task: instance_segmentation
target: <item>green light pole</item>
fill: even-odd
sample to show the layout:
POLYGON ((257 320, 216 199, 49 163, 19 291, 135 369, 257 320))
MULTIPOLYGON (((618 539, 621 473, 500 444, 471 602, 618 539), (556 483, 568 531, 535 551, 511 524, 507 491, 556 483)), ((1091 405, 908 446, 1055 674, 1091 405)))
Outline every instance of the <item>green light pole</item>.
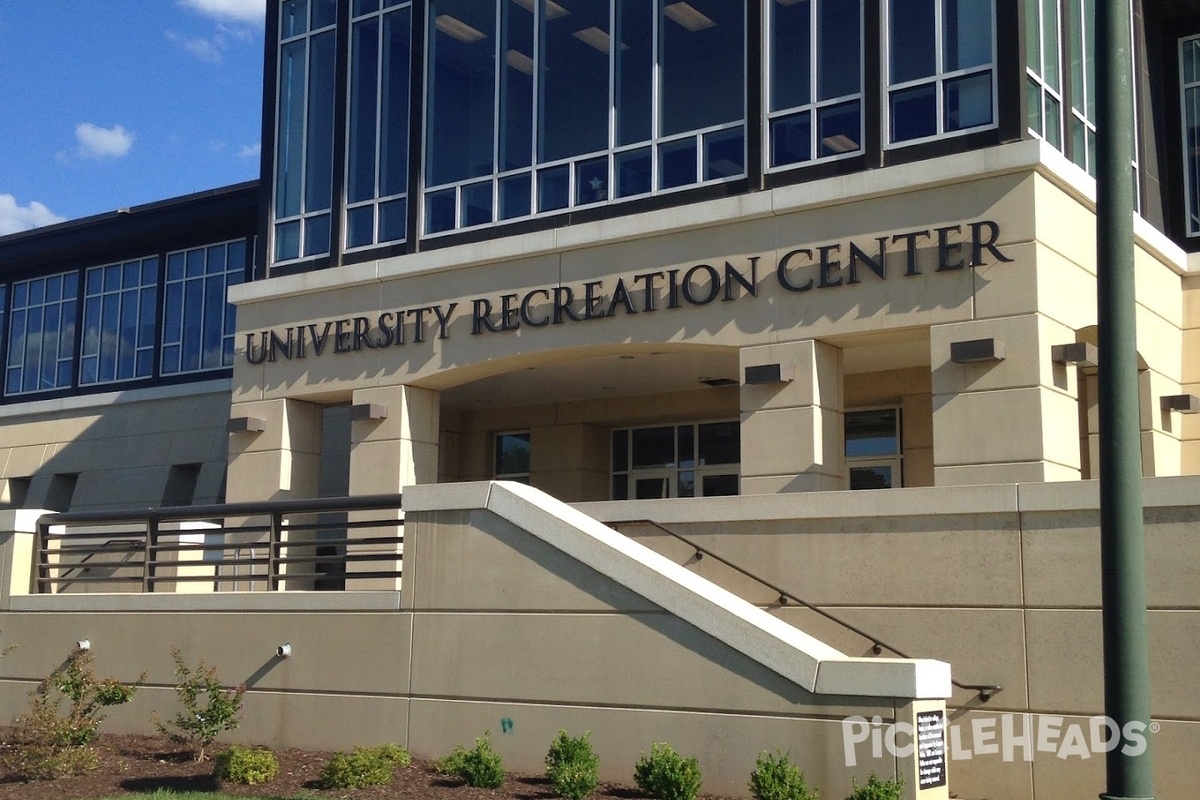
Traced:
POLYGON ((1120 743, 1107 754, 1107 791, 1099 796, 1107 800, 1152 800, 1154 793, 1149 735, 1150 702, 1143 515, 1141 446, 1136 333, 1133 222, 1135 189, 1132 168, 1135 125, 1129 0, 1096 0, 1096 37, 1098 106, 1097 157, 1097 289, 1098 293, 1100 517, 1105 700, 1105 712, 1121 729, 1120 743), (1136 754, 1138 739, 1125 736, 1126 726, 1141 722, 1145 748, 1136 754))

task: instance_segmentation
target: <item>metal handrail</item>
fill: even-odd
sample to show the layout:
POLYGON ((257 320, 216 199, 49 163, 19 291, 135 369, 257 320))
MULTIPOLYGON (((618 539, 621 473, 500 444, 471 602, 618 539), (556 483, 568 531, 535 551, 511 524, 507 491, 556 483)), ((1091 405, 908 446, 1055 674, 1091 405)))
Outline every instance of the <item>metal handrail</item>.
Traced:
MULTIPOLYGON (((651 526, 695 549, 695 557, 700 560, 707 556, 712 558, 769 589, 778 595, 778 602, 781 607, 791 602, 797 603, 871 642, 873 654, 878 655, 885 649, 904 659, 913 658, 881 639, 784 589, 732 562, 717 553, 650 519, 629 519, 605 522, 611 527, 622 525, 646 525, 651 526)), ((960 689, 976 692, 985 703, 1004 688, 1001 684, 978 684, 964 683, 952 678, 951 683, 960 689)))

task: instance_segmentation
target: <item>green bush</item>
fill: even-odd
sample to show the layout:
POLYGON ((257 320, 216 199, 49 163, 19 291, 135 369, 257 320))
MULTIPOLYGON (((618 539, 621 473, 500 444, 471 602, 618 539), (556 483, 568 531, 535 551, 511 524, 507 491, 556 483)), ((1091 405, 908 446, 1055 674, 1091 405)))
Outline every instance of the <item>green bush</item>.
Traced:
POLYGON ((194 669, 187 665, 179 647, 172 647, 171 655, 175 663, 176 693, 184 709, 173 718, 164 723, 155 718, 154 722, 158 730, 175 742, 192 747, 197 763, 205 760, 206 750, 221 732, 236 729, 240 723, 240 714, 246 688, 243 684, 227 690, 221 685, 215 666, 207 667, 202 657, 194 669))
POLYGON ((245 785, 257 785, 271 781, 277 774, 279 766, 275 755, 270 749, 245 747, 234 745, 215 757, 214 764, 214 774, 219 780, 245 785))
POLYGON ((695 800, 703 780, 696 757, 683 758, 668 743, 656 743, 652 744, 650 755, 643 754, 635 765, 634 778, 639 788, 654 800, 695 800))
POLYGON ((552 742, 546 757, 547 776, 551 779, 557 793, 568 800, 582 800, 594 792, 598 784, 598 772, 599 760, 590 743, 590 732, 574 738, 568 736, 566 730, 560 730, 557 737, 552 742))
POLYGON ((867 782, 860 786, 852 777, 852 792, 845 800, 900 800, 902 794, 903 782, 902 778, 882 780, 873 771, 869 776, 867 782))
POLYGON ((351 753, 335 753, 325 764, 317 781, 322 789, 349 789, 391 784, 394 769, 411 763, 410 755, 403 747, 393 744, 385 744, 374 747, 355 747, 351 753))
POLYGON ((465 781, 468 786, 479 788, 496 788, 503 784, 506 776, 502 764, 502 757, 491 748, 490 739, 490 732, 485 732, 484 736, 476 739, 475 746, 469 750, 458 744, 452 753, 434 762, 434 769, 439 773, 457 777, 465 781))
POLYGON ((755 768, 751 773, 749 787, 756 800, 818 800, 819 794, 808 787, 803 772, 791 762, 787 754, 777 752, 774 756, 764 751, 757 758, 755 768))
POLYGON ((113 678, 98 679, 90 665, 94 657, 89 651, 74 650, 63 664, 50 673, 30 695, 30 710, 14 719, 14 731, 2 761, 10 771, 27 780, 52 779, 81 773, 97 766, 98 760, 89 747, 104 720, 103 709, 130 702, 144 677, 144 673, 134 684, 123 683, 113 678))

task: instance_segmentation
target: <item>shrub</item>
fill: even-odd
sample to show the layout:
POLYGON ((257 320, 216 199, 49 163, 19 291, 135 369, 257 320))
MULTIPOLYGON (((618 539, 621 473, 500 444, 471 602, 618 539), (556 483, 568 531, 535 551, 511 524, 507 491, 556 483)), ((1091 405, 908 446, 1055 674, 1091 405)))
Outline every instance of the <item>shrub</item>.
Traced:
POLYGON ((552 742, 546 757, 547 776, 551 779, 557 793, 568 800, 582 800, 594 792, 598 784, 598 772, 599 760, 590 743, 590 732, 575 738, 570 738, 565 730, 560 730, 557 737, 552 742))
POLYGON ((386 744, 374 747, 355 747, 351 753, 334 753, 323 767, 318 782, 322 789, 349 789, 391 784, 395 767, 407 766, 411 761, 410 755, 404 748, 394 744, 386 744))
POLYGON ((245 785, 256 785, 271 781, 277 775, 279 764, 275 755, 270 749, 245 747, 234 745, 215 757, 214 762, 214 774, 219 780, 245 785))
POLYGON ((468 786, 479 788, 496 788, 503 784, 506 776, 502 764, 502 757, 491 748, 490 739, 490 732, 485 732, 484 736, 476 739, 475 746, 469 750, 458 744, 450 754, 434 762, 435 770, 442 774, 455 776, 465 781, 468 786))
POLYGON ((873 771, 869 776, 867 782, 860 786, 852 777, 852 792, 845 800, 901 800, 903 783, 903 778, 882 780, 873 771))
POLYGON ((668 743, 653 743, 650 754, 643 753, 635 766, 634 777, 637 784, 647 795, 655 800, 695 800, 702 780, 698 762, 695 757, 683 758, 668 743))
POLYGON ((88 746, 96 737, 104 719, 103 708, 130 702, 144 677, 144 673, 134 684, 125 684, 113 678, 98 679, 90 665, 94 657, 89 651, 74 650, 66 661, 47 676, 30 695, 30 710, 14 720, 15 731, 3 761, 9 770, 28 780, 52 779, 81 773, 95 767, 99 762, 88 746))
POLYGON ((818 793, 808 787, 803 773, 797 766, 790 762, 788 755, 778 752, 774 755, 764 751, 757 758, 755 768, 751 773, 749 787, 756 800, 818 800, 818 793))
POLYGON ((157 729, 173 741, 193 748, 196 762, 205 761, 206 751, 220 733, 237 728, 240 723, 240 714, 246 687, 242 685, 226 690, 220 683, 215 666, 206 666, 202 657, 194 669, 187 665, 180 648, 172 646, 171 655, 175 663, 176 693, 184 709, 165 723, 154 718, 157 729))

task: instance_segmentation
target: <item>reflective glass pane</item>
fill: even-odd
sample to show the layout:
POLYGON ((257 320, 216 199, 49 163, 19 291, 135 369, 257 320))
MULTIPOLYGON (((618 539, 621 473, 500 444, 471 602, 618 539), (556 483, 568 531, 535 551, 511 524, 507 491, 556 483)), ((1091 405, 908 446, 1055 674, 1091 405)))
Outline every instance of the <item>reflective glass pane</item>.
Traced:
POLYGON ((615 163, 616 197, 627 197, 649 193, 652 189, 652 156, 650 148, 642 148, 637 150, 621 152, 615 155, 615 163))
POLYGON ((495 5, 474 0, 434 0, 430 5, 428 100, 426 143, 426 184, 433 186, 491 174, 494 166, 493 144, 496 60, 495 5))
POLYGON ((527 167, 532 163, 534 44, 534 17, 531 10, 512 2, 501 3, 501 49, 504 54, 504 64, 501 69, 499 142, 500 170, 506 170, 527 167))
POLYGON ((860 102, 856 100, 852 102, 820 109, 818 113, 818 140, 820 157, 824 157, 854 152, 861 149, 861 133, 860 102))
POLYGON ((495 458, 494 471, 497 476, 530 472, 530 433, 513 433, 496 435, 495 444, 495 458))
POLYGON ((348 148, 347 157, 347 200, 354 203, 376 197, 376 119, 378 95, 379 18, 371 18, 354 24, 351 39, 348 148))
POLYGON ((576 166, 576 204, 583 205, 591 203, 602 202, 608 199, 608 162, 606 157, 578 162, 576 166))
POLYGON ((1047 93, 1045 97, 1046 140, 1051 144, 1060 149, 1062 145, 1061 112, 1060 104, 1054 97, 1047 93))
POLYGON ((771 124, 771 166, 780 166, 807 161, 812 158, 810 111, 774 120, 771 124))
POLYGON ((1042 86, 1031 77, 1026 80, 1026 99, 1027 125, 1029 129, 1040 136, 1044 136, 1043 119, 1042 86))
POLYGON ((492 181, 487 181, 462 187, 462 226, 470 226, 486 224, 492 222, 492 181))
POLYGON ((739 176, 745 173, 744 142, 743 130, 739 128, 711 133, 704 136, 705 157, 704 162, 704 180, 711 180, 739 176))
POLYGON ((221 322, 224 315, 225 295, 225 281, 219 276, 212 276, 205 279, 204 300, 204 321, 203 325, 201 367, 205 369, 217 368, 222 365, 222 342, 223 334, 221 322))
POLYGON ((283 0, 280 9, 280 38, 289 38, 306 32, 308 16, 308 0, 283 0))
POLYGON ((700 465, 727 464, 735 464, 740 462, 740 426, 738 422, 726 422, 702 424, 699 427, 698 453, 700 465))
POLYGON ((539 161, 546 162, 597 151, 606 147, 608 138, 608 65, 611 42, 608 2, 588 1, 572 5, 570 14, 558 15, 547 14, 542 26, 541 52, 544 58, 539 70, 539 161))
POLYGON ((410 93, 411 9, 406 8, 384 15, 380 125, 379 188, 381 197, 407 192, 410 132, 409 117, 410 93))
POLYGON ((275 214, 277 218, 292 216, 300 212, 302 177, 304 158, 304 146, 303 142, 307 54, 307 44, 305 40, 298 40, 281 47, 278 83, 278 111, 275 189, 275 214))
POLYGON ((1086 169, 1087 165, 1087 146, 1085 125, 1075 114, 1071 114, 1069 123, 1071 136, 1072 150, 1071 154, 1072 160, 1075 164, 1086 169))
POLYGON ((347 247, 351 248, 369 245, 374 243, 374 206, 369 205, 348 210, 346 227, 347 247))
POLYGON ((1040 75, 1042 71, 1041 62, 1040 31, 1040 14, 1039 7, 1042 0, 1025 0, 1024 18, 1025 22, 1025 52, 1026 66, 1040 75))
MULTIPOLYGON (((311 37, 306 143, 304 211, 319 211, 331 208, 333 133, 334 129, 333 106, 335 86, 335 36, 333 30, 311 37)), ((313 250, 306 244, 306 254, 328 251, 328 244, 321 250, 313 250)))
POLYGON ((1184 83, 1190 84, 1200 81, 1200 38, 1185 40, 1181 45, 1181 57, 1183 68, 1184 83))
POLYGON ((1188 227, 1190 233, 1200 232, 1200 89, 1187 89, 1184 97, 1185 115, 1186 171, 1188 227))
POLYGON ((890 96, 891 106, 891 137, 893 142, 898 142, 931 136, 937 133, 937 106, 936 87, 933 83, 904 90, 892 92, 890 96))
POLYGON ((677 488, 677 492, 676 497, 695 497, 695 472, 690 470, 685 470, 678 473, 677 488))
POLYGON ((933 75, 937 67, 936 51, 935 0, 889 0, 888 37, 890 62, 889 83, 896 84, 933 75))
POLYGON ((812 21, 813 4, 817 0, 801 0, 787 5, 771 1, 770 81, 770 111, 776 111, 811 103, 812 21))
POLYGON ((851 490, 886 489, 894 487, 892 468, 888 466, 860 466, 850 468, 849 473, 851 490))
POLYGON ((705 475, 702 480, 702 495, 706 497, 719 496, 738 496, 739 483, 737 474, 723 474, 721 475, 705 475))
POLYGON ((306 219, 304 223, 304 255, 308 256, 328 253, 330 248, 330 227, 331 221, 329 213, 306 219))
POLYGON ((379 242, 391 242, 405 239, 407 235, 407 199, 401 199, 381 203, 379 207, 379 242))
POLYGON ((661 35, 660 75, 661 133, 666 136, 743 119, 745 100, 745 0, 690 0, 690 2, 665 2, 659 23, 661 35))
POLYGON ((540 170, 537 175, 538 205, 538 212, 544 212, 565 208, 569 205, 570 191, 570 169, 568 165, 540 170))
POLYGON ((624 500, 628 499, 628 475, 623 474, 612 476, 612 500, 624 500))
POLYGON ((425 204, 426 221, 425 228, 426 233, 436 233, 451 230, 456 227, 456 190, 452 189, 426 193, 425 204))
POLYGON ((992 74, 988 72, 962 78, 946 81, 945 86, 946 99, 945 126, 947 131, 960 130, 990 124, 992 120, 992 74))
POLYGON ((531 176, 528 172, 517 175, 510 176, 500 179, 499 186, 499 219, 510 219, 525 216, 531 213, 531 176))
POLYGON ((1042 0, 1042 76, 1046 84, 1057 91, 1060 87, 1059 70, 1059 44, 1058 3, 1054 0, 1042 0))
POLYGON ((620 46, 616 52, 615 67, 615 84, 616 138, 618 146, 646 141, 652 136, 652 93, 654 58, 653 20, 655 5, 644 0, 616 0, 616 26, 620 34, 620 46))
POLYGON ((660 145, 659 150, 660 188, 667 189, 696 183, 697 177, 696 150, 696 140, 692 137, 660 145))
POLYGON ((625 430, 618 430, 613 432, 612 436, 611 459, 611 466, 613 471, 623 471, 629 469, 628 450, 629 431, 625 430))
POLYGON ((635 488, 634 499, 664 499, 670 497, 669 485, 671 480, 666 477, 639 477, 634 480, 635 488))
POLYGON ((990 64, 992 60, 992 0, 945 0, 943 21, 944 71, 952 71, 990 64))
POLYGON ((860 93, 862 89, 861 72, 861 56, 862 28, 860 4, 857 0, 822 0, 818 10, 818 43, 819 55, 817 73, 818 100, 829 100, 860 93))
POLYGON ((877 410, 845 412, 845 455, 849 458, 899 454, 900 448, 898 429, 898 409, 891 408, 877 410))
POLYGON ((336 20, 337 0, 310 0, 311 4, 311 29, 317 29, 335 24, 336 20))
POLYGON ((676 427, 678 460, 678 466, 682 469, 690 469, 696 465, 696 459, 695 426, 691 424, 681 425, 676 427))
POLYGON ((675 428, 670 426, 638 429, 631 430, 631 443, 632 465, 634 469, 650 467, 671 466, 675 465, 675 428))
POLYGON ((359 16, 377 11, 379 7, 379 0, 354 0, 352 6, 352 16, 359 16))
POLYGON ((298 258, 300 246, 300 225, 298 221, 275 225, 276 260, 285 260, 298 258))

